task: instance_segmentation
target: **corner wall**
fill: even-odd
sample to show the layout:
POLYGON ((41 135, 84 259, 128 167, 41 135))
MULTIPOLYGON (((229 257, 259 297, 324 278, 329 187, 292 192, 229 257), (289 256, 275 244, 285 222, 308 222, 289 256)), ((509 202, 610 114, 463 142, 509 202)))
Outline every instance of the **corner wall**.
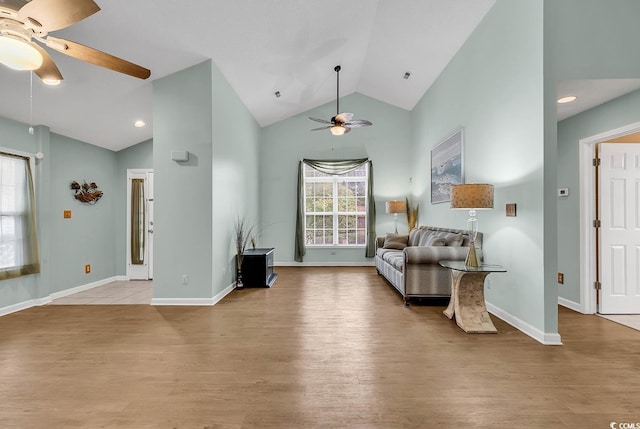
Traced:
POLYGON ((489 183, 495 186, 494 210, 478 212, 479 228, 485 234, 483 251, 486 263, 503 265, 509 272, 488 276, 486 284, 486 297, 494 313, 543 343, 558 343, 556 308, 546 308, 545 272, 555 268, 544 265, 545 232, 544 203, 544 173, 545 151, 544 147, 543 48, 543 6, 535 0, 518 1, 498 0, 468 40, 412 112, 414 155, 414 192, 416 199, 426 206, 420 213, 420 224, 465 228, 468 212, 452 211, 449 203, 430 204, 430 168, 430 151, 458 128, 464 128, 464 174, 466 183, 489 183), (505 217, 505 203, 517 203, 517 218, 505 217))

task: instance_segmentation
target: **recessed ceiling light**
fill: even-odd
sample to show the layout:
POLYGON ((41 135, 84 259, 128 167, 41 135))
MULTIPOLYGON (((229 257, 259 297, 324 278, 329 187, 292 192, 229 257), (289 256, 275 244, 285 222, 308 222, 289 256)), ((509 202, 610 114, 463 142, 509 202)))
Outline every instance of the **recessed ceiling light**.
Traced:
POLYGON ((557 103, 561 104, 568 103, 575 101, 577 98, 578 97, 571 95, 573 96, 566 96, 558 99, 557 102, 557 103))
POLYGON ((280 91, 277 91, 274 93, 277 98, 281 97, 281 95, 280 91))
POLYGON ((146 124, 145 122, 141 120, 137 120, 134 124, 135 127, 140 128, 145 126, 146 124))
POLYGON ((410 72, 405 72, 404 76, 403 77, 405 80, 409 78, 411 74, 410 72))

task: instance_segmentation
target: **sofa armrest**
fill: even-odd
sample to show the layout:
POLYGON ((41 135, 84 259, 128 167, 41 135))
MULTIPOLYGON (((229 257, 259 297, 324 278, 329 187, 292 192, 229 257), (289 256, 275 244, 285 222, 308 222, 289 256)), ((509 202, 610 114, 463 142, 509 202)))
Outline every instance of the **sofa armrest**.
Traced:
MULTIPOLYGON (((468 253, 469 249, 468 247, 436 246, 409 246, 404 249, 405 260, 406 264, 438 264, 439 261, 444 260, 459 260, 464 261, 468 253)), ((481 249, 476 249, 479 258, 482 259, 482 253, 481 249)))

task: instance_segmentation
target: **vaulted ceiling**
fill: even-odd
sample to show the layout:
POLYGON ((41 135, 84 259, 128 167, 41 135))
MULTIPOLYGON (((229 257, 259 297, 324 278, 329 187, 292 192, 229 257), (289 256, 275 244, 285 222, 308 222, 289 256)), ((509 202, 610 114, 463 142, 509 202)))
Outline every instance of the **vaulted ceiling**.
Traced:
MULTIPOLYGON (((152 137, 152 81, 209 59, 213 60, 260 125, 265 126, 334 100, 336 95, 334 65, 341 64, 340 84, 341 96, 357 92, 405 109, 412 109, 491 7, 495 0, 352 0, 348 2, 333 0, 311 1, 289 0, 191 0, 187 2, 164 0, 94 0, 103 10, 65 29, 53 32, 53 36, 84 44, 149 68, 153 75, 147 80, 141 80, 85 63, 48 49, 64 77, 63 83, 55 87, 45 86, 33 75, 33 114, 30 113, 30 73, 14 71, 0 64, 0 116, 28 123, 47 125, 54 132, 110 149, 119 150, 152 137), (139 129, 131 125, 138 119, 146 120, 147 127, 139 129), (406 71, 412 73, 408 80, 402 79, 406 71)), ((0 6, 20 5, 23 0, 0 0, 0 6)))
MULTIPOLYGON (((356 92, 407 110, 412 109, 493 5, 496 0, 352 0, 348 2, 333 0, 310 1, 290 0, 192 0, 185 2, 166 0, 95 0, 102 10, 70 27, 56 31, 52 35, 87 45, 149 68, 152 73, 149 79, 141 80, 74 59, 48 49, 64 77, 63 83, 55 87, 44 86, 33 74, 33 96, 30 104, 31 73, 15 71, 0 64, 0 116, 24 122, 49 126, 53 132, 114 150, 119 150, 152 137, 152 81, 210 59, 216 64, 260 125, 265 126, 335 100, 336 94, 334 65, 341 64, 340 84, 341 96, 356 92), (139 118, 148 122, 145 128, 133 128, 133 122, 139 118), (402 78, 407 71, 410 79, 402 78)), ((0 6, 19 8, 25 0, 0 0, 0 6)))

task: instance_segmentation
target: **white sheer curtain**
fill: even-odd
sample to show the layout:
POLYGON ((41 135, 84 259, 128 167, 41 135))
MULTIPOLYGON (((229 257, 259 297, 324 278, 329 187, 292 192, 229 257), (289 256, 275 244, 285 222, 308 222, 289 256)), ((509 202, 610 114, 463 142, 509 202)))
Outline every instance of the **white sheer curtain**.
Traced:
POLYGON ((35 196, 30 162, 28 158, 0 152, 0 279, 7 279, 40 272, 36 231, 35 210, 35 196))

